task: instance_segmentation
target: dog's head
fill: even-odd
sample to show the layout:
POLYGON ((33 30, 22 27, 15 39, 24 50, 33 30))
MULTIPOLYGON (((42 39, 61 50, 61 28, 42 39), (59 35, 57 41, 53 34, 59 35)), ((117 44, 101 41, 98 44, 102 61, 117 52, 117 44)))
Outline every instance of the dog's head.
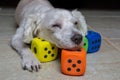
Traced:
POLYGON ((41 20, 37 22, 39 23, 38 24, 35 30, 34 29, 34 34, 38 37, 40 37, 49 41, 54 44, 60 48, 69 49, 75 49, 81 46, 82 46, 83 42, 83 36, 85 36, 87 32, 87 26, 84 18, 80 12, 76 10, 75 10, 71 12, 66 10, 60 9, 55 9, 51 10, 47 12, 43 15, 41 20))

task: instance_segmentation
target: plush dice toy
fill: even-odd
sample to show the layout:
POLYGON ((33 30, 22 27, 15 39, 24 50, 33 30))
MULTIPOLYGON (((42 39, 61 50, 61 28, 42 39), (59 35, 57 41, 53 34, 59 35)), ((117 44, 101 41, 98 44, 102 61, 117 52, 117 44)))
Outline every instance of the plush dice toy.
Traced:
POLYGON ((86 68, 86 52, 84 48, 83 48, 79 51, 74 51, 62 50, 61 57, 61 72, 68 75, 73 75, 77 76, 80 75, 84 75, 86 68))
POLYGON ((87 53, 88 47, 88 40, 85 36, 84 38, 84 43, 83 47, 86 51, 87 53))
POLYGON ((88 35, 86 36, 88 40, 88 49, 87 53, 92 53, 96 52, 100 49, 101 43, 101 35, 99 33, 92 31, 88 31, 88 35))
POLYGON ((31 49, 33 53, 34 53, 40 62, 46 62, 50 61, 55 60, 58 54, 58 48, 56 46, 45 40, 37 38, 34 38, 32 41, 31 45, 31 49))

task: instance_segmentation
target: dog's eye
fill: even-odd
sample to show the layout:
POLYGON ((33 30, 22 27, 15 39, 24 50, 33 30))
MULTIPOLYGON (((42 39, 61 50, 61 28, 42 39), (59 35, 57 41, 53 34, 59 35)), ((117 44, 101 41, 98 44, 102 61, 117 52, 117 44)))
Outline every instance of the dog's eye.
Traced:
POLYGON ((61 25, 59 24, 53 24, 52 27, 56 27, 61 28, 61 25))
POLYGON ((75 20, 74 25, 77 25, 79 23, 76 21, 75 20))

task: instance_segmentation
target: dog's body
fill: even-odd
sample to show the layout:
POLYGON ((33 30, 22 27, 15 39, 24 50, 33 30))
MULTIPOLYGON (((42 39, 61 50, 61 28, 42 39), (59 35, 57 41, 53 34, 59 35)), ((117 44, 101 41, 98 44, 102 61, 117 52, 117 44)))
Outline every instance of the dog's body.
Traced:
POLYGON ((19 26, 19 27, 16 32, 16 33, 13 37, 11 43, 12 47, 18 51, 22 58, 22 62, 23 68, 25 68, 29 70, 30 71, 36 70, 37 72, 40 67, 40 63, 35 57, 35 55, 33 55, 27 44, 30 44, 31 40, 35 37, 40 37, 49 41, 54 44, 60 48, 70 49, 74 49, 72 50, 79 48, 83 43, 83 35, 84 37, 87 33, 87 26, 85 21, 84 18, 80 12, 76 10, 72 11, 70 11, 62 9, 55 8, 46 0, 21 0, 17 7, 15 15, 16 21, 19 26))

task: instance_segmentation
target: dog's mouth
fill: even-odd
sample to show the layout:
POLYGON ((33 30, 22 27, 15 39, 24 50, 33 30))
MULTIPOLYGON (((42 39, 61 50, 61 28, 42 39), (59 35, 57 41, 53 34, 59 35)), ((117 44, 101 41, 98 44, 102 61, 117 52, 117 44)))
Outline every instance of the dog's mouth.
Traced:
POLYGON ((79 50, 81 49, 84 44, 84 41, 82 41, 79 45, 75 45, 71 47, 69 46, 63 47, 63 49, 72 50, 72 51, 79 50))
POLYGON ((60 50, 61 49, 72 50, 70 51, 80 50, 82 48, 83 44, 79 44, 81 45, 77 45, 73 47, 65 46, 64 47, 59 45, 60 50))
POLYGON ((58 48, 62 49, 73 50, 78 50, 83 46, 84 42, 83 40, 79 43, 81 44, 76 44, 72 41, 68 40, 69 41, 58 40, 60 39, 50 40, 49 38, 49 41, 53 44, 55 44, 58 48))
POLYGON ((83 44, 83 41, 81 44, 77 45, 74 44, 70 46, 66 44, 67 45, 64 45, 57 43, 56 46, 61 49, 65 49, 75 51, 76 50, 80 50, 82 48, 83 44))
POLYGON ((74 50, 79 50, 83 47, 81 46, 77 46, 69 49, 68 50, 76 51, 74 50))

